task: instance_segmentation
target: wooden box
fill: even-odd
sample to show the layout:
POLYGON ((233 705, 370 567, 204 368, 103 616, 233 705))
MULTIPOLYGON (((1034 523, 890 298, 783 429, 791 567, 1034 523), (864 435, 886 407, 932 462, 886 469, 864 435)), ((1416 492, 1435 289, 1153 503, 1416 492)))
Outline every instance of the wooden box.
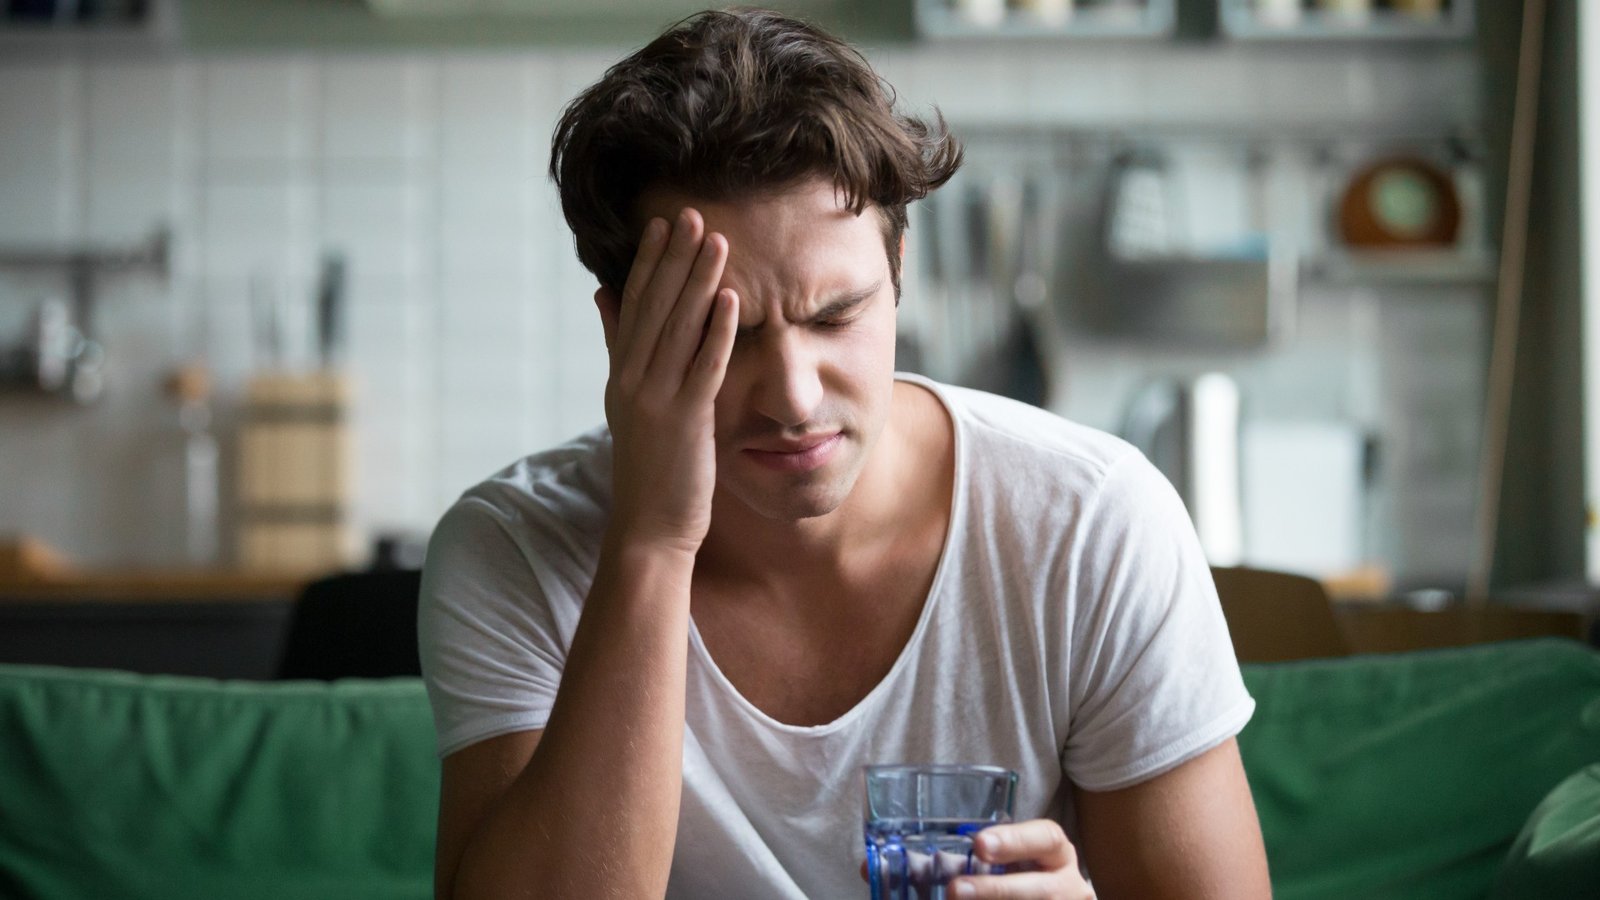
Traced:
POLYGON ((351 456, 349 422, 350 387, 346 375, 330 369, 300 373, 277 372, 255 376, 248 384, 239 443, 238 505, 240 516, 237 551, 240 564, 249 569, 315 574, 347 568, 354 562, 358 542, 350 524, 351 456))

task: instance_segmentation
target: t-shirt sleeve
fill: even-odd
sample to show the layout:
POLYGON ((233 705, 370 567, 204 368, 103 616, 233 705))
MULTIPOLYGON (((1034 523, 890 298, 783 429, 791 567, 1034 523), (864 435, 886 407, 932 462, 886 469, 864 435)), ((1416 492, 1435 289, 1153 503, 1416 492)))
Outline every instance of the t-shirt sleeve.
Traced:
POLYGON ((1254 711, 1254 703, 1245 689, 1208 565, 1183 503, 1166 479, 1143 456, 1130 451, 1111 465, 1073 534, 1078 565, 1077 606, 1070 628, 1073 682, 1068 688, 1072 711, 1061 765, 1074 784, 1089 790, 1113 790, 1146 780, 1194 758, 1240 732, 1254 711))
POLYGON ((553 705, 566 652, 550 590, 550 577, 538 575, 523 547, 513 537, 504 513, 470 495, 457 502, 441 520, 429 542, 419 599, 418 634, 421 666, 436 725, 438 754, 442 757, 471 744, 505 733, 544 728, 553 705))

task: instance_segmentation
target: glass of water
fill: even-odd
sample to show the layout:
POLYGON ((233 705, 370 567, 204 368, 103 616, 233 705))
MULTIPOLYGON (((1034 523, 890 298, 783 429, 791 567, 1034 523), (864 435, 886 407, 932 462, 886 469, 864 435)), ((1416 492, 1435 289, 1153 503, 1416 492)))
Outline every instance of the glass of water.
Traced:
POLYGON ((973 854, 973 838, 983 827, 1011 821, 1018 775, 1010 769, 983 765, 877 765, 865 767, 865 835, 868 877, 872 900, 943 900, 947 883, 960 874, 997 874, 1003 868, 982 863, 973 854))

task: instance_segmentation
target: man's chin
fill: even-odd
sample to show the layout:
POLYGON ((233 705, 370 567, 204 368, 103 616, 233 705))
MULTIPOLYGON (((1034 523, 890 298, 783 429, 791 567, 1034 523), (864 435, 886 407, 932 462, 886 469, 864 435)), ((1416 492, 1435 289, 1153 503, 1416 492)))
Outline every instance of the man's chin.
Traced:
POLYGON ((847 495, 846 491, 831 492, 827 491, 795 491, 745 498, 745 505, 763 518, 775 521, 796 521, 823 517, 839 509, 847 495))
POLYGON ((853 480, 828 479, 827 482, 776 487, 747 484, 728 484, 722 485, 732 497, 759 517, 776 522, 792 522, 826 516, 838 509, 848 497, 853 480))

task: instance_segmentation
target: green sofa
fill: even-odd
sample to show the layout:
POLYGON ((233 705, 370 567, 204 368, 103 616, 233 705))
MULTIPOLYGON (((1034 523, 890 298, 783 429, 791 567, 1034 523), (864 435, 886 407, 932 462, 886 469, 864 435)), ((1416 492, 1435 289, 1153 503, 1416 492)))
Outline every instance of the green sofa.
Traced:
MULTIPOLYGON (((232 900, 396 900, 429 897, 438 775, 426 698, 418 681, 241 682, 40 667, 0 667, 0 897, 16 900, 43 898, 228 898, 232 900)), ((1276 893, 1279 898, 1360 898, 1600 897, 1600 654, 1574 642, 1541 640, 1419 653, 1249 666, 1245 674, 1259 710, 1240 740, 1266 836, 1276 893)))

